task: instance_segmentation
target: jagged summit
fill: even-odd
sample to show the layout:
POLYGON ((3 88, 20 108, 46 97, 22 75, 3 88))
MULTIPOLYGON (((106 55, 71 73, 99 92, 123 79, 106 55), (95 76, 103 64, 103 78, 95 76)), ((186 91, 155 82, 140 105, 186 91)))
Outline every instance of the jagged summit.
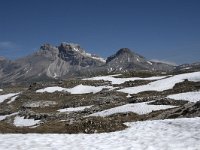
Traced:
POLYGON ((129 54, 134 53, 128 48, 122 48, 118 50, 116 54, 118 55, 126 53, 131 53, 129 54))
POLYGON ((62 42, 60 46, 58 48, 60 52, 61 53, 65 53, 69 51, 72 51, 68 53, 75 54, 75 53, 78 54, 83 55, 79 57, 83 57, 86 58, 94 59, 103 63, 105 63, 105 59, 102 58, 94 54, 91 54, 87 52, 78 44, 72 43, 62 42))
POLYGON ((145 70, 149 70, 150 65, 151 66, 147 60, 142 56, 139 55, 127 48, 122 48, 116 52, 117 53, 107 58, 106 64, 109 66, 109 70, 123 71, 130 70, 139 70, 137 69, 145 70))
POLYGON ((73 43, 62 42, 58 48, 61 50, 72 51, 80 52, 83 53, 84 51, 84 49, 79 46, 81 45, 73 43))

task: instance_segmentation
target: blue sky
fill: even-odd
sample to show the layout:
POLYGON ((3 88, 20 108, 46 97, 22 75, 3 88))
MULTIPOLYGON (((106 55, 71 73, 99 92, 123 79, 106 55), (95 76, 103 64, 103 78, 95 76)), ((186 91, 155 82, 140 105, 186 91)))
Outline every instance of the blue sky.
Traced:
POLYGON ((149 59, 155 59, 179 63, 190 63, 200 61, 200 0, 14 0, 0 0, 0 56, 4 56, 13 59, 30 54, 38 49, 44 43, 50 43, 53 45, 58 45, 62 42, 69 42, 78 43, 89 52, 105 57, 115 53, 119 48, 126 47, 144 56, 149 59))

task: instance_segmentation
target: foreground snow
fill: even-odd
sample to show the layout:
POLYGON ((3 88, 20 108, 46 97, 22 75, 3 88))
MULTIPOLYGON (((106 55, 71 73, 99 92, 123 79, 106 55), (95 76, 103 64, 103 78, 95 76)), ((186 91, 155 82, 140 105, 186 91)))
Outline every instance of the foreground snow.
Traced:
POLYGON ((190 80, 188 81, 192 81, 196 82, 200 81, 200 72, 196 72, 192 73, 188 73, 177 75, 164 79, 163 79, 149 83, 150 84, 133 87, 130 87, 119 90, 117 91, 126 93, 131 94, 136 94, 140 92, 149 91, 162 91, 170 89, 172 89, 176 83, 178 83, 182 82, 186 79, 190 80))
POLYGON ((93 105, 89 106, 85 106, 75 107, 66 108, 57 110, 60 112, 72 112, 83 111, 88 108, 91 108, 93 105))
POLYGON ((40 121, 41 120, 27 119, 23 118, 25 117, 16 116, 14 119, 14 123, 13 124, 18 127, 27 127, 37 125, 40 121))
POLYGON ((99 134, 42 134, 0 134, 0 144, 1 150, 14 150, 12 149, 28 150, 26 149, 33 150, 37 149, 48 150, 58 149, 61 150, 71 150, 69 149, 78 150, 82 149, 86 150, 90 149, 91 150, 112 150, 110 149, 119 150, 198 150, 200 146, 200 118, 184 118, 180 119, 176 119, 151 121, 147 121, 131 123, 127 123, 130 127, 125 130, 116 132, 99 134))
POLYGON ((196 91, 198 92, 189 92, 176 94, 170 95, 166 97, 169 98, 177 100, 185 100, 191 102, 195 102, 200 101, 200 91, 196 91))
POLYGON ((101 76, 96 77, 88 78, 82 80, 100 80, 109 81, 113 84, 121 84, 127 81, 143 80, 157 80, 162 79, 168 77, 166 76, 157 76, 145 78, 136 77, 128 78, 115 78, 115 76, 119 76, 121 74, 119 74, 115 75, 101 76))
POLYGON ((4 102, 7 98, 8 99, 12 98, 12 97, 17 95, 21 93, 10 93, 8 94, 0 95, 0 103, 4 102))
POLYGON ((98 116, 105 117, 113 114, 120 113, 132 112, 140 115, 149 113, 153 111, 162 110, 172 108, 176 107, 175 106, 165 105, 151 105, 146 102, 141 102, 143 103, 128 104, 116 107, 109 109, 99 112, 94 113, 88 116, 98 116))
POLYGON ((36 92, 38 93, 42 93, 46 92, 51 93, 58 91, 59 92, 64 92, 66 91, 72 94, 79 94, 94 93, 100 92, 101 90, 105 88, 109 89, 113 89, 113 87, 111 86, 96 86, 98 87, 85 85, 79 84, 81 85, 78 85, 72 88, 64 88, 56 86, 54 87, 49 87, 42 89, 37 90, 36 92))

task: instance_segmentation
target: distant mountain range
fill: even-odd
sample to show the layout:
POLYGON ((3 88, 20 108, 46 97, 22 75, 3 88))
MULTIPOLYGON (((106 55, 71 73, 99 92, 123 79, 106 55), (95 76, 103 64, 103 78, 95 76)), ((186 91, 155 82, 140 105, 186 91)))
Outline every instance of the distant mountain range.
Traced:
POLYGON ((132 71, 139 71, 143 70, 154 71, 170 71, 176 69, 176 67, 172 65, 159 62, 155 62, 147 60, 146 58, 134 52, 127 48, 123 48, 119 50, 113 55, 107 58, 106 60, 94 54, 87 53, 86 51, 77 44, 63 42, 58 46, 54 46, 47 44, 42 45, 38 51, 28 56, 13 61, 2 58, 0 58, 0 75, 1 83, 12 83, 24 81, 50 80, 53 79, 62 79, 67 77, 78 76, 87 76, 91 74, 106 73, 114 73, 132 71))

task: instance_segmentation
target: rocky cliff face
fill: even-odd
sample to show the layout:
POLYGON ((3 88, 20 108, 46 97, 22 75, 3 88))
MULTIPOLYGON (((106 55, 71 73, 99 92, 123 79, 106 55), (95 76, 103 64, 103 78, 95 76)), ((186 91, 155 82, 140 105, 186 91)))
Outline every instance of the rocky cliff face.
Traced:
MULTIPOLYGON (((3 82, 11 82, 20 81, 25 79, 28 80, 32 80, 49 79, 53 78, 54 79, 61 78, 70 73, 86 68, 99 66, 105 64, 105 61, 101 58, 97 56, 87 53, 77 44, 65 43, 61 43, 61 45, 57 47, 55 47, 49 44, 45 44, 41 46, 39 50, 33 54, 23 58, 17 60, 13 62, 12 61, 12 65, 4 65, 2 68, 1 78, 3 78, 3 82), (9 72, 5 72, 6 68, 8 68, 9 72)), ((0 62, 1 65, 2 63, 3 66, 3 62, 0 62)))

